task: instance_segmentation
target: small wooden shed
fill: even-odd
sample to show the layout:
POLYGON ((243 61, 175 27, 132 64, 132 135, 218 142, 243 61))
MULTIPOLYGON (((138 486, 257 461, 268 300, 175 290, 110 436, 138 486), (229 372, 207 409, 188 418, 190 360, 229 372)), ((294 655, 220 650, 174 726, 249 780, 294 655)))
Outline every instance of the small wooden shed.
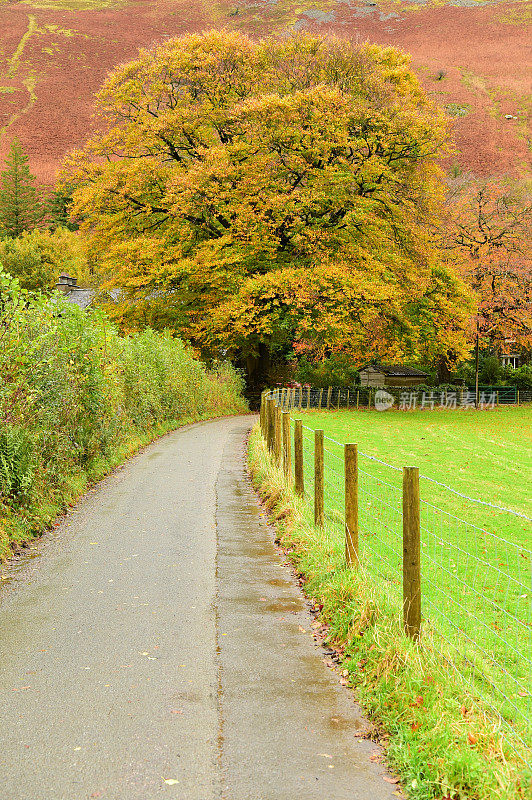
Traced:
POLYGON ((380 388, 389 387, 412 387, 424 383, 429 376, 426 372, 412 367, 401 365, 389 365, 371 364, 360 370, 360 385, 364 387, 380 388))

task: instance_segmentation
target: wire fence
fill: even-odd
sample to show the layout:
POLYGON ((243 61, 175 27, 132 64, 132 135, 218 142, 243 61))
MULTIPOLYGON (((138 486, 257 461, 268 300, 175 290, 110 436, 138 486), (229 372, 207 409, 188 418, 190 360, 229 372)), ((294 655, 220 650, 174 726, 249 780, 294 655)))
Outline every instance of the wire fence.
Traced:
MULTIPOLYGON (((420 475, 419 527, 422 622, 420 644, 435 647, 443 662, 468 688, 470 692, 497 715, 503 727, 510 729, 528 749, 532 739, 532 582, 531 519, 523 514, 479 498, 470 497, 426 475, 420 475)), ((358 451, 358 528, 356 532, 360 565, 378 578, 399 609, 403 604, 403 468, 358 451)), ((324 435, 324 505, 327 524, 339 538, 345 536, 345 443, 324 435)), ((311 497, 314 490, 314 429, 308 425, 302 425, 304 482, 307 496, 311 497)))
MULTIPOLYGON (((285 410, 339 410, 370 409, 383 400, 377 393, 383 391, 393 399, 393 408, 404 411, 415 410, 446 410, 475 408, 477 398, 474 386, 451 390, 445 389, 419 390, 414 387, 393 388, 357 387, 347 388, 334 386, 319 388, 307 386, 298 386, 276 390, 279 394, 279 400, 285 410)), ((532 389, 520 389, 514 386, 501 387, 479 386, 478 402, 479 408, 488 409, 502 406, 532 403, 532 389)))

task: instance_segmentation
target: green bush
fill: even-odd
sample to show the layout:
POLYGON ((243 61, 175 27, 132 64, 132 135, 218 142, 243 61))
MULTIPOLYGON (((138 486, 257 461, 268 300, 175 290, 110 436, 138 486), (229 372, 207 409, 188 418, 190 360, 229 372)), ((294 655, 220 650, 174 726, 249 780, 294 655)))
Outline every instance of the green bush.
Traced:
POLYGON ((479 380, 481 384, 490 385, 497 385, 500 381, 502 374, 502 366, 498 357, 494 355, 484 357, 479 375, 479 380))
POLYGON ((0 496, 7 498, 17 504, 29 494, 34 480, 34 450, 31 438, 23 429, 7 426, 0 433, 0 496))
POLYGON ((313 362, 304 357, 299 359, 293 378, 301 384, 308 384, 316 388, 332 386, 347 387, 351 386, 358 381, 359 373, 351 358, 342 353, 332 355, 320 362, 313 362))
POLYGON ((46 526, 66 504, 73 501, 90 481, 98 479, 139 445, 184 422, 246 410, 240 376, 226 363, 208 371, 182 342, 167 333, 156 333, 150 329, 124 337, 100 310, 85 312, 56 294, 50 298, 23 291, 16 280, 0 271, 0 559, 7 554, 10 541, 19 542, 46 526))
POLYGON ((515 369, 509 366, 505 367, 503 371, 505 382, 521 389, 532 389, 532 364, 526 364, 515 369))

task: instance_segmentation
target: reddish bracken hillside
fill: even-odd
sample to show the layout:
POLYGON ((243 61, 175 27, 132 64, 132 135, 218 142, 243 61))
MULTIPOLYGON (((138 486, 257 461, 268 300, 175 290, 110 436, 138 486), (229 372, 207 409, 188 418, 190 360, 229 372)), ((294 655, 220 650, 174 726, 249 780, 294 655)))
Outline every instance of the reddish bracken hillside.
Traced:
POLYGON ((300 2, 256 0, 224 0, 212 3, 141 0, 113 4, 107 0, 37 0, 33 2, 8 2, 0 5, 0 155, 4 154, 14 133, 18 135, 30 156, 32 168, 42 182, 51 183, 66 151, 82 143, 93 127, 93 95, 111 68, 136 56, 138 49, 190 31, 200 31, 210 27, 237 27, 255 36, 305 29, 323 33, 332 31, 356 40, 396 46, 412 54, 413 63, 430 95, 446 109, 454 123, 457 152, 446 164, 456 172, 463 168, 479 175, 501 174, 530 175, 530 26, 529 3, 480 4, 472 0, 452 0, 460 5, 435 6, 351 0, 349 4, 333 0, 300 2))

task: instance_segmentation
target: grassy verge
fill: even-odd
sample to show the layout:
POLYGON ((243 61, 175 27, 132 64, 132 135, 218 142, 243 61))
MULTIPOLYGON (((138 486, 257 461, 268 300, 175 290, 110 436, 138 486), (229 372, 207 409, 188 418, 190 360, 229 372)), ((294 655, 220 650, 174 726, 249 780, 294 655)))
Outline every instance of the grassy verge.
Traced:
POLYGON ((257 427, 252 433, 249 444, 249 463, 253 481, 278 527, 281 543, 305 581, 305 592, 322 607, 322 619, 329 629, 329 642, 342 650, 351 683, 386 747, 389 763, 401 778, 405 793, 413 800, 520 800, 532 797, 532 779, 518 741, 512 743, 497 717, 481 706, 454 672, 450 673, 427 637, 421 647, 403 637, 400 614, 395 598, 388 593, 385 583, 364 570, 356 573, 345 567, 343 543, 336 526, 328 521, 323 531, 316 531, 310 522, 307 504, 296 498, 280 470, 272 464, 257 427))

